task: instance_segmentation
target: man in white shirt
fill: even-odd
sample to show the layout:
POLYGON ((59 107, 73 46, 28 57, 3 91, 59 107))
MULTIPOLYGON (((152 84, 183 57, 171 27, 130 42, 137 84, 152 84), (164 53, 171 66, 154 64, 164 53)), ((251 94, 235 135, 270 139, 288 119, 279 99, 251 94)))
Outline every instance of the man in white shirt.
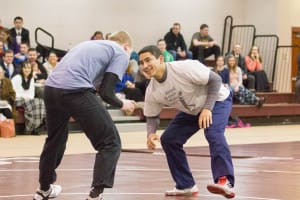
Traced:
POLYGON ((214 184, 207 185, 207 189, 213 193, 222 195, 228 198, 232 198, 236 195, 233 191, 234 181, 234 171, 230 151, 224 133, 232 107, 232 93, 222 85, 221 77, 199 62, 194 60, 188 60, 165 63, 161 51, 155 46, 146 46, 139 53, 141 69, 145 75, 151 79, 146 91, 144 113, 147 118, 147 132, 148 134, 147 145, 149 149, 155 149, 155 142, 160 139, 162 147, 165 152, 171 174, 176 184, 174 189, 165 192, 166 196, 183 196, 196 195, 198 190, 189 167, 183 146, 188 139, 201 128, 204 128, 204 133, 210 147, 212 174, 213 174, 214 184), (160 138, 156 133, 157 128, 159 124, 159 115, 163 106, 172 106, 180 111, 172 121, 160 138))

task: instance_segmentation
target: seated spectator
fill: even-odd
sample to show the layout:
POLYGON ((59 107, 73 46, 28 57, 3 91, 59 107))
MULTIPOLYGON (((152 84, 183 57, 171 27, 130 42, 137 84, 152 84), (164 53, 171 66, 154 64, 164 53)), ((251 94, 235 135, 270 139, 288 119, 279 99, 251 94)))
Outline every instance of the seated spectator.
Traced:
POLYGON ((230 54, 235 56, 238 65, 241 69, 243 74, 243 84, 246 88, 252 90, 250 91, 255 91, 255 76, 249 73, 248 70, 245 65, 245 58, 241 53, 241 48, 240 44, 235 44, 232 51, 230 53, 229 52, 227 56, 230 55, 230 54))
POLYGON ((32 67, 30 63, 30 62, 25 61, 27 62, 23 62, 21 66, 21 70, 20 74, 18 74, 11 80, 13 85, 13 87, 16 93, 16 101, 18 101, 21 99, 33 99, 34 97, 34 89, 35 91, 34 85, 34 81, 32 71, 32 67))
POLYGON ((210 57, 208 56, 215 55, 215 61, 220 54, 220 48, 217 44, 209 34, 209 28, 207 24, 202 24, 200 27, 200 32, 197 32, 193 34, 191 43, 190 50, 191 50, 193 55, 193 59, 199 60, 202 63, 204 63, 205 58, 210 57))
POLYGON ((126 87, 127 80, 128 81, 133 82, 134 78, 132 72, 133 74, 132 66, 129 64, 127 69, 126 70, 125 74, 123 76, 122 80, 117 83, 115 88, 115 92, 118 93, 123 92, 123 91, 126 87))
POLYGON ((51 73, 56 66, 58 62, 58 58, 56 53, 54 52, 50 52, 48 56, 47 60, 43 65, 46 70, 48 75, 51 73))
POLYGON ((253 46, 250 51, 248 55, 246 56, 245 61, 246 67, 249 73, 255 77, 255 87, 256 91, 261 92, 269 92, 270 90, 270 88, 267 76, 264 70, 263 69, 262 63, 262 59, 259 53, 259 49, 257 46, 253 46))
POLYGON ((150 80, 146 78, 145 77, 141 71, 139 70, 137 73, 136 77, 135 75, 135 82, 127 81, 126 83, 126 87, 124 90, 125 98, 131 100, 133 100, 137 102, 143 102, 145 98, 145 95, 146 89, 150 80))
POLYGON ((24 108, 25 124, 26 130, 34 134, 38 134, 38 129, 44 124, 45 114, 44 100, 38 98, 34 98, 35 94, 35 90, 33 74, 31 63, 26 61, 21 64, 21 70, 20 74, 16 75, 11 81, 14 89, 16 93, 16 106, 20 106, 24 108))
POLYGON ((40 83, 44 83, 44 82, 47 78, 47 72, 44 66, 37 60, 38 56, 37 50, 34 48, 30 48, 28 52, 28 60, 31 64, 33 68, 33 74, 35 81, 36 82, 40 83))
POLYGON ((4 42, 3 43, 4 50, 13 50, 14 53, 18 53, 20 51, 19 46, 14 38, 12 38, 10 34, 10 30, 6 28, 5 28, 0 31, 0 41, 4 42))
POLYGON ((1 67, 0 69, 0 109, 0 113, 4 115, 5 117, 9 119, 13 119, 15 116, 15 104, 16 94, 14 90, 12 85, 11 80, 4 77, 4 71, 1 67))
POLYGON ((150 80, 147 79, 141 82, 137 82, 133 83, 131 82, 127 82, 126 85, 127 86, 124 90, 125 98, 131 100, 133 100, 137 102, 143 102, 145 98, 145 95, 146 89, 150 80))
MULTIPOLYGON (((130 55, 129 62, 130 67, 132 72, 132 75, 134 78, 137 73, 139 68, 138 63, 139 61, 139 57, 136 51, 133 50, 130 55)), ((111 33, 107 33, 109 34, 106 34, 107 40, 108 38, 111 33)))
POLYGON ((0 62, 2 62, 2 58, 4 54, 4 44, 0 39, 0 62))
POLYGON ((35 92, 35 96, 38 98, 43 98, 44 96, 44 85, 48 75, 47 76, 47 72, 44 66, 37 60, 38 56, 37 52, 35 48, 30 48, 28 52, 28 61, 31 63, 33 71, 33 77, 35 81, 35 85, 36 87, 35 92))
POLYGON ((103 37, 103 33, 100 31, 96 31, 91 38, 91 40, 103 40, 104 38, 103 37))
POLYGON ((297 100, 300 104, 300 52, 297 57, 298 71, 297 79, 296 82, 295 91, 297 99, 297 100))
POLYGON ((132 51, 130 55, 130 60, 136 60, 134 61, 139 62, 139 58, 137 52, 136 51, 132 51))
POLYGON ((219 56, 217 59, 215 69, 214 67, 213 71, 220 75, 222 79, 222 84, 223 82, 224 86, 228 88, 229 86, 229 72, 228 68, 225 68, 224 56, 223 58, 223 56, 219 56))
POLYGON ((18 16, 14 18, 14 27, 10 29, 10 32, 12 39, 13 37, 19 46, 22 43, 26 43, 30 45, 30 34, 28 30, 23 27, 23 18, 19 16, 18 16))
POLYGON ((116 86, 115 91, 118 92, 118 97, 121 98, 132 100, 137 101, 135 102, 140 102, 144 101, 146 88, 149 82, 149 80, 145 78, 144 74, 139 70, 136 72, 135 76, 133 76, 135 65, 137 64, 135 60, 133 58, 129 63, 128 67, 125 74, 124 75, 122 81, 119 81, 116 86))
POLYGON ((180 33, 181 27, 182 26, 178 23, 174 23, 172 28, 170 30, 164 37, 164 39, 167 45, 166 49, 171 53, 174 59, 175 60, 188 59, 192 59, 192 54, 191 52, 187 50, 187 47, 182 34, 180 33))
POLYGON ((129 59, 129 65, 131 65, 132 73, 133 78, 134 76, 134 81, 137 75, 139 70, 139 66, 137 61, 135 59, 131 59, 130 61, 129 59))
POLYGON ((0 63, 1 67, 4 71, 4 73, 5 77, 10 79, 12 78, 20 72, 20 66, 16 64, 13 63, 14 55, 13 51, 11 50, 7 50, 4 52, 3 59, 2 57, 3 62, 0 63))
POLYGON ((231 54, 228 58, 227 62, 227 66, 229 70, 229 77, 230 81, 229 84, 231 89, 234 93, 234 100, 238 102, 240 104, 245 104, 256 105, 260 108, 263 104, 265 100, 264 96, 260 98, 255 96, 255 94, 243 86, 242 81, 242 73, 241 69, 237 65, 235 57, 231 54))
POLYGON ((14 63, 16 64, 20 64, 26 60, 27 60, 28 56, 29 46, 27 43, 21 43, 20 46, 20 52, 16 54, 15 53, 14 59, 14 63))
POLYGON ((169 53, 166 49, 166 43, 164 39, 159 39, 157 42, 157 46, 160 50, 162 53, 164 58, 164 62, 170 62, 174 61, 174 59, 172 55, 172 54, 169 53))

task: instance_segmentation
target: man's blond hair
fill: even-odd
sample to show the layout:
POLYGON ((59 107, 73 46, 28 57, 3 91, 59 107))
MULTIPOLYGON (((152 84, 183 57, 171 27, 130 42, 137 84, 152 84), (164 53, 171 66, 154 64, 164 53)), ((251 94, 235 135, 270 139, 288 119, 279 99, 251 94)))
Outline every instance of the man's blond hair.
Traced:
POLYGON ((113 33, 109 36, 109 38, 108 39, 116 42, 120 44, 120 45, 127 44, 130 46, 128 47, 132 47, 132 41, 131 37, 128 32, 124 31, 117 31, 113 33))

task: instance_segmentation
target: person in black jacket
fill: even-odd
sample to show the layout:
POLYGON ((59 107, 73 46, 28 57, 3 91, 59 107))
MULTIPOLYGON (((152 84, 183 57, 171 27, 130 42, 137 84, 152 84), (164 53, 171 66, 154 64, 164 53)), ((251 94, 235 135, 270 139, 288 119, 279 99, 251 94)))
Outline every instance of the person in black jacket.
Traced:
POLYGON ((19 16, 18 16, 14 18, 14 27, 10 29, 10 33, 11 37, 15 39, 19 46, 22 43, 28 43, 26 44, 30 45, 30 34, 28 30, 24 28, 23 27, 23 18, 19 16))
POLYGON ((166 49, 173 55, 174 60, 187 59, 192 59, 192 55, 191 51, 187 50, 187 47, 183 37, 181 33, 180 32, 181 27, 179 23, 177 23, 177 22, 173 24, 173 26, 168 33, 164 36, 164 40, 166 41, 167 47, 166 49))

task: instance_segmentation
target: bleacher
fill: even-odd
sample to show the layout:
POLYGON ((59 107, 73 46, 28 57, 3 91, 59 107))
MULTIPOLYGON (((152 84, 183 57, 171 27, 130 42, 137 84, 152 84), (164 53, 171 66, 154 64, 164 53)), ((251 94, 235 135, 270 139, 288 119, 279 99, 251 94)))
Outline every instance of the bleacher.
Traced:
MULTIPOLYGON (((300 104, 296 102, 295 93, 280 93, 272 92, 270 93, 257 93, 257 96, 264 96, 266 99, 266 101, 262 108, 258 108, 254 105, 242 105, 234 104, 232 109, 231 116, 237 116, 247 122, 251 122, 252 125, 270 125, 283 124, 300 123, 300 104)), ((175 117, 178 112, 175 108, 169 107, 164 107, 160 115, 160 119, 165 121, 169 121, 175 117)), ((135 115, 139 117, 141 121, 146 120, 141 109, 135 111, 135 115)))
MULTIPOLYGON (((251 122, 252 125, 269 124, 300 123, 300 104, 297 104, 295 94, 291 90, 290 85, 290 81, 287 81, 287 77, 290 78, 285 69, 291 68, 291 53, 293 49, 298 49, 300 52, 300 47, 290 46, 279 46, 279 40, 278 36, 272 34, 268 35, 256 35, 256 29, 254 25, 234 25, 232 16, 226 16, 224 23, 222 50, 223 54, 230 51, 232 46, 236 43, 242 44, 244 50, 243 54, 246 55, 249 48, 254 44, 259 46, 264 60, 264 69, 265 69, 272 86, 274 92, 262 93, 257 93, 257 96, 266 98, 266 101, 262 108, 258 109, 255 105, 234 105, 230 116, 237 116, 247 122, 251 122)), ((127 131, 138 130, 140 129, 145 130, 145 117, 141 109, 136 109, 133 116, 126 116, 118 110, 109 109, 109 111, 114 121, 120 129, 127 131)), ((54 37, 42 28, 38 28, 35 32, 36 42, 42 56, 46 55, 47 51, 56 50, 63 56, 65 52, 54 48, 54 37), (51 46, 42 45, 37 39, 39 32, 48 35, 51 39, 51 46)), ((164 107, 160 115, 160 119, 166 121, 172 120, 178 111, 174 108, 164 107)), ((21 126, 24 122, 23 110, 20 108, 18 111, 18 116, 16 122, 16 126, 21 126)), ((76 131, 81 129, 72 117, 70 120, 70 130, 76 131)), ((207 60, 207 66, 213 66, 214 62, 211 60, 207 60)))

